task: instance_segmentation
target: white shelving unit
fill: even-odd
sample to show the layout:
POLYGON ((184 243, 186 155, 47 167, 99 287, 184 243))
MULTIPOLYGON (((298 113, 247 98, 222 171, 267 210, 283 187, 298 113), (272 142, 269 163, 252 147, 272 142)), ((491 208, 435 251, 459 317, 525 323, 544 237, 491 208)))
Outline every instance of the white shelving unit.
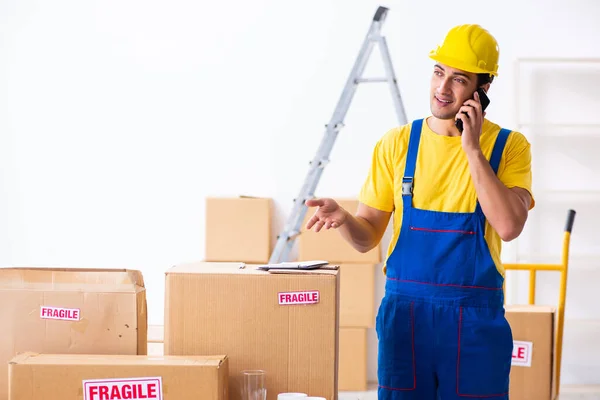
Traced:
MULTIPOLYGON (((600 311, 596 288, 600 281, 600 185, 600 59, 580 58, 521 58, 515 62, 515 101, 516 129, 526 135, 532 146, 533 189, 536 200, 536 206, 521 237, 508 247, 508 259, 516 263, 541 262, 560 263, 563 232, 568 210, 573 209, 577 212, 571 240, 564 332, 562 378, 562 385, 600 385, 600 311)), ((537 279, 536 304, 554 304, 558 301, 559 275, 540 272, 537 279)), ((509 271, 507 275, 507 302, 525 304, 527 300, 528 272, 509 271)))

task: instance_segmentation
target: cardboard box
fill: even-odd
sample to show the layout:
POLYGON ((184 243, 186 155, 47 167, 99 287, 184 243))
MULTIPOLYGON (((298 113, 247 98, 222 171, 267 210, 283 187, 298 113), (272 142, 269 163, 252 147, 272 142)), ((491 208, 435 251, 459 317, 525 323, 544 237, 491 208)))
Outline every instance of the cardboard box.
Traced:
POLYGON ((205 245, 205 260, 212 262, 225 262, 268 263, 271 250, 271 234, 272 202, 270 198, 236 197, 232 198, 206 198, 205 245))
POLYGON ((555 395, 553 388, 554 384, 553 380, 555 367, 554 348, 554 340, 555 308, 546 306, 531 306, 527 305, 521 306, 507 305, 506 310, 506 317, 512 329, 514 342, 513 357, 510 379, 510 400, 545 400, 554 399, 555 395))
POLYGON ((367 329, 363 328, 340 328, 339 336, 340 340, 339 353, 339 384, 338 386, 340 391, 366 391, 368 379, 367 366, 367 329))
MULTIPOLYGON (((334 263, 365 263, 376 264, 381 262, 381 245, 379 244, 374 248, 366 253, 362 253, 356 250, 344 240, 338 231, 334 229, 327 230, 323 229, 319 232, 314 232, 314 229, 306 230, 306 224, 313 215, 317 208, 309 208, 301 228, 301 233, 298 237, 298 257, 299 261, 324 260, 334 263)), ((358 200, 336 199, 339 205, 354 215, 358 208, 358 200)))
POLYGON ((138 271, 128 270, 14 268, 0 269, 0 338, 0 400, 6 400, 8 389, 8 361, 18 353, 27 352, 82 354, 147 354, 147 315, 145 291, 142 274, 138 271))
POLYGON ((9 367, 9 400, 49 400, 53 399, 70 400, 116 400, 120 399, 173 400, 228 400, 228 361, 227 356, 201 357, 102 356, 98 355, 58 355, 25 353, 12 358, 9 367))
POLYGON ((340 264, 340 327, 354 327, 375 328, 375 314, 376 310, 375 301, 375 264, 340 264))
POLYGON ((164 353, 168 355, 198 355, 227 354, 230 360, 230 400, 240 400, 240 383, 241 371, 247 369, 266 370, 267 400, 275 400, 280 392, 301 392, 333 400, 337 398, 337 373, 339 281, 338 270, 289 271, 285 273, 268 273, 249 265, 240 270, 241 263, 192 263, 173 267, 166 274, 164 353))

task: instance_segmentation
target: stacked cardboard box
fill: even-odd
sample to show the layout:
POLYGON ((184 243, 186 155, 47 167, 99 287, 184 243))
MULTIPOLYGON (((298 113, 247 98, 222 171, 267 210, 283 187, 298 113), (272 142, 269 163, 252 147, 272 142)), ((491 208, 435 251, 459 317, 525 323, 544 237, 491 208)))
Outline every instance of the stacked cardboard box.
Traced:
POLYGON ((0 311, 0 316, 5 323, 2 331, 4 347, 0 346, 0 357, 5 359, 4 379, 0 381, 0 400, 58 397, 64 399, 105 400, 123 398, 137 399, 202 398, 224 400, 240 398, 241 372, 246 369, 263 369, 267 371, 268 400, 274 400, 280 392, 301 392, 334 400, 337 396, 339 331, 339 269, 333 265, 321 270, 272 273, 256 269, 256 264, 267 264, 271 249, 271 200, 245 197, 233 198, 208 198, 206 206, 206 260, 221 261, 179 265, 168 271, 166 280, 164 357, 145 356, 148 347, 147 314, 143 278, 138 271, 110 270, 7 269, 0 272, 0 299, 5 306, 0 311))
POLYGON ((197 357, 156 357, 132 355, 128 356, 71 355, 59 354, 37 354, 28 352, 20 354, 11 360, 9 366, 10 383, 9 400, 29 400, 50 399, 73 400, 79 399, 90 400, 144 399, 151 400, 176 399, 181 400, 228 400, 228 360, 227 356, 197 357))
POLYGON ((229 370, 230 400, 241 399, 241 370, 257 369, 266 371, 267 400, 276 400, 279 393, 300 392, 333 400, 337 398, 338 299, 339 295, 338 270, 334 267, 312 271, 293 271, 270 273, 242 263, 218 263, 200 262, 173 266, 166 275, 164 351, 166 355, 203 355, 226 354, 230 360, 229 370))
POLYGON ((205 200, 205 261, 214 262, 240 262, 260 264, 267 263, 270 257, 271 245, 272 202, 271 198, 263 198, 240 196, 241 197, 222 198, 210 197, 205 200))
POLYGON ((555 327, 556 308, 538 305, 508 305, 506 309, 506 317, 512 329, 514 343, 513 348, 512 365, 510 379, 510 400, 553 400, 557 394, 554 389, 556 360, 554 356, 555 340, 555 327))
POLYGON ((0 272, 0 338, 0 400, 55 399, 69 400, 164 399, 192 399, 229 400, 229 363, 227 355, 218 351, 211 355, 160 357, 147 356, 148 343, 146 290, 141 272, 136 270, 65 268, 2 268, 0 272))
POLYGON ((280 392, 300 392, 332 399, 337 399, 339 298, 338 267, 333 265, 327 270, 275 274, 256 269, 258 264, 268 264, 272 249, 272 199, 241 196, 226 198, 207 198, 206 203, 206 242, 204 262, 176 266, 167 272, 166 284, 164 353, 171 355, 186 355, 224 353, 230 357, 230 399, 237 400, 240 396, 240 374, 243 369, 264 369, 267 373, 267 400, 275 400, 280 392))
MULTIPOLYGON (((304 221, 302 233, 298 240, 298 257, 300 261, 317 260, 323 260, 340 265, 340 320, 339 381, 338 386, 340 391, 361 391, 367 389, 367 330, 375 327, 375 274, 377 269, 377 264, 381 262, 380 245, 366 253, 361 253, 351 247, 341 236, 339 232, 333 229, 327 230, 323 229, 319 232, 304 229, 307 222, 316 210, 310 208, 304 221)), ((358 206, 358 201, 349 199, 335 199, 340 205, 354 215, 358 206)))
POLYGON ((145 290, 142 274, 138 271, 121 270, 32 268, 0 268, 0 338, 0 400, 6 400, 8 395, 8 362, 19 353, 32 352, 67 354, 139 355, 145 355, 147 350, 147 316, 145 290))

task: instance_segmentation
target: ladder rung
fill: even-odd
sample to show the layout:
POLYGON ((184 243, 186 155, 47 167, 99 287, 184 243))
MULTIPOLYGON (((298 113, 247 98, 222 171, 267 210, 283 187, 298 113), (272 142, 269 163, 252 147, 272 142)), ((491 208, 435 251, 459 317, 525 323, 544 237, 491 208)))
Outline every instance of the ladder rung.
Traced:
MULTIPOLYGON (((339 132, 344 126, 344 124, 342 123, 338 123, 333 126, 334 131, 339 132)), ((325 124, 325 128, 327 129, 329 128, 329 124, 325 124)))
MULTIPOLYGON (((319 162, 318 163, 317 167, 319 168, 323 168, 331 161, 328 159, 321 159, 317 161, 319 162)), ((313 161, 312 159, 309 163, 309 165, 312 165, 313 161)))
POLYGON ((293 231, 289 232, 284 232, 281 236, 286 238, 288 240, 295 238, 295 237, 300 235, 300 232, 298 231, 293 231))
POLYGON ((389 80, 386 78, 359 78, 354 81, 357 83, 383 82, 387 82, 389 80))

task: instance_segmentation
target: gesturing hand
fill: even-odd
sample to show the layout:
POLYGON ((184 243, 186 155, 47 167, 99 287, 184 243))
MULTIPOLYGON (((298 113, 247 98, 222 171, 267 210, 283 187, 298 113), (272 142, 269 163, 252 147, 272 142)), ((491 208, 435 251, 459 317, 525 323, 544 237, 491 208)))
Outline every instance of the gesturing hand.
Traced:
POLYGON ((463 123, 462 141, 462 145, 465 152, 480 151, 480 136, 482 132, 483 121, 486 113, 482 111, 482 107, 480 101, 479 93, 475 92, 474 95, 474 99, 467 100, 456 115, 456 119, 461 119, 463 123))
POLYGON ((317 207, 317 209, 312 217, 308 221, 305 228, 310 230, 314 226, 314 232, 319 232, 324 227, 326 229, 337 228, 344 224, 347 216, 346 212, 335 200, 328 198, 323 198, 321 199, 313 199, 307 200, 305 204, 309 207, 317 207))

